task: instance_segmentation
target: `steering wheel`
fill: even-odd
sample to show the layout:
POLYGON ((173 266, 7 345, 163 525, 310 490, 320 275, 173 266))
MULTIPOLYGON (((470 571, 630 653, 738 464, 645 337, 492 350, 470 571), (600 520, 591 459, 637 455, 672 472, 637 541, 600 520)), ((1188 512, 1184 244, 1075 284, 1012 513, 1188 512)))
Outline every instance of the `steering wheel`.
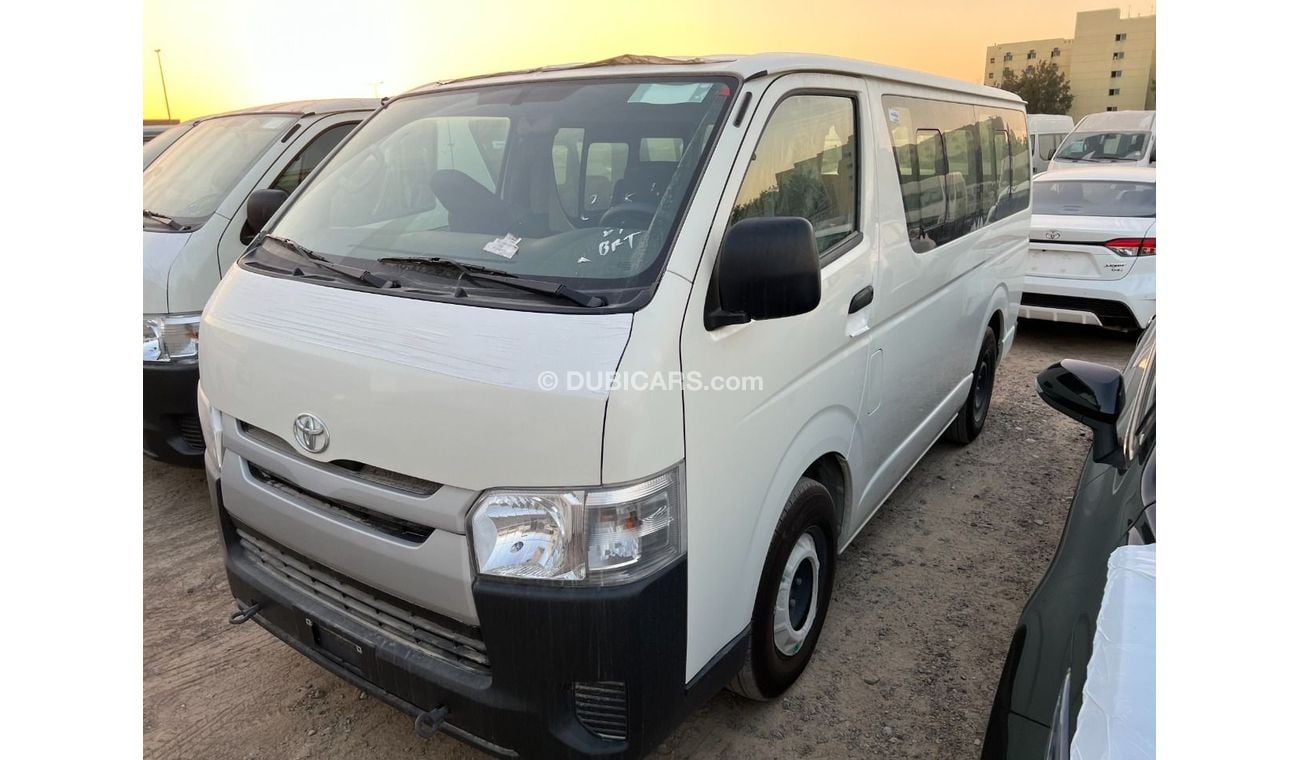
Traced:
POLYGON ((605 227, 647 229, 654 217, 658 205, 653 203, 631 201, 612 206, 603 213, 599 220, 599 225, 605 227))

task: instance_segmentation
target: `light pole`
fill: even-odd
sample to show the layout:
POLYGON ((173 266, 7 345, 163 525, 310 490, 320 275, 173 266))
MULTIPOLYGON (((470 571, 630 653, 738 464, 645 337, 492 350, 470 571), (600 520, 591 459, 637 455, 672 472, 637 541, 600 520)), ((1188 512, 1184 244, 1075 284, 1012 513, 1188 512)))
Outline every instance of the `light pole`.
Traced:
POLYGON ((160 49, 155 49, 158 63, 160 78, 162 85, 168 121, 172 120, 170 108, 161 58, 160 49))

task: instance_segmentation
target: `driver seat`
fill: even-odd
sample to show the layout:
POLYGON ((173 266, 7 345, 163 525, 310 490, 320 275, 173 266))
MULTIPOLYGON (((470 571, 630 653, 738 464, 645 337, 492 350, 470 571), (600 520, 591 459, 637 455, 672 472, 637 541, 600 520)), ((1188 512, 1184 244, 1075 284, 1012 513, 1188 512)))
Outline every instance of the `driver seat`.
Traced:
POLYGON ((450 231, 500 235, 510 231, 511 211, 509 204, 497 196, 490 190, 462 171, 448 169, 434 171, 430 184, 436 198, 448 211, 448 227, 450 231))

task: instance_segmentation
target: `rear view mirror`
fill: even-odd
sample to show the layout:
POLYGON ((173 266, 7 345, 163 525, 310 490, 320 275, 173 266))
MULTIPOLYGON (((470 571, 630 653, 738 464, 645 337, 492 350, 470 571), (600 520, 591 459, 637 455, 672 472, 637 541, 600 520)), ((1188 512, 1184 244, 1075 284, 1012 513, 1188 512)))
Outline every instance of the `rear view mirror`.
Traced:
POLYGON ((255 233, 261 230, 289 196, 284 190, 266 188, 253 191, 250 195, 246 205, 247 226, 255 233))
POLYGON ((809 220, 799 217, 760 217, 741 220, 730 227, 723 237, 715 270, 716 306, 705 314, 705 327, 710 330, 726 325, 798 315, 813 310, 820 302, 820 260, 813 228, 809 220))
POLYGON ((1051 407, 1086 425, 1094 430, 1092 457, 1094 461, 1123 469, 1125 462, 1118 438, 1117 421, 1124 402, 1122 375, 1120 371, 1108 366, 1077 360, 1065 359, 1040 372, 1036 382, 1038 395, 1051 407))

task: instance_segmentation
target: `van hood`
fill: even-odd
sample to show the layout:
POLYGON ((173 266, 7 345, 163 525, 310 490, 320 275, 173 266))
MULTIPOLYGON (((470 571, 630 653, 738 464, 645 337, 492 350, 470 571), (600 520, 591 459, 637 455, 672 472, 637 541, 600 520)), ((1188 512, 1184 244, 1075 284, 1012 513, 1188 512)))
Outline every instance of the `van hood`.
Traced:
POLYGON ((307 459, 361 463, 469 490, 511 486, 578 486, 600 484, 603 427, 608 392, 596 381, 569 384, 572 377, 594 378, 616 370, 630 334, 632 314, 552 314, 460 305, 355 291, 258 274, 232 266, 204 309, 200 366, 203 389, 213 406, 239 422, 280 436, 307 459), (294 441, 293 422, 302 413, 313 413, 328 428, 328 446, 321 454, 308 453, 294 441))
POLYGON ((168 276, 172 265, 192 236, 193 232, 167 232, 143 230, 143 313, 168 313, 168 276))

